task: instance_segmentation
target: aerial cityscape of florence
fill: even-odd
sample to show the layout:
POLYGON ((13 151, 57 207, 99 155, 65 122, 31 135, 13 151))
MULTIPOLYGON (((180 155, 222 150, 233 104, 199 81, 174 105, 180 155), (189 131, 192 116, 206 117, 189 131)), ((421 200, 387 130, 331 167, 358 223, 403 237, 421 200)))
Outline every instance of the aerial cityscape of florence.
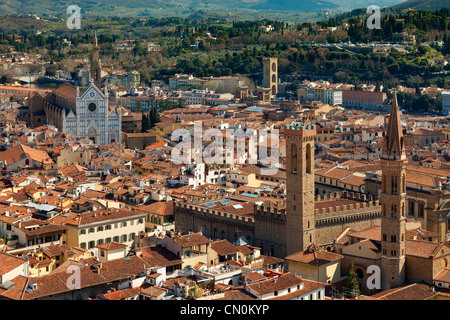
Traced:
POLYGON ((225 316, 273 318, 309 302, 289 302, 288 306, 277 301, 319 300, 377 304, 389 301, 450 300, 450 3, 445 0, 352 0, 304 1, 136 0, 130 3, 114 0, 81 1, 19 0, 0 2, 0 300, 6 301, 83 300, 94 308, 92 300, 125 300, 146 312, 154 305, 170 317, 206 318, 225 316))

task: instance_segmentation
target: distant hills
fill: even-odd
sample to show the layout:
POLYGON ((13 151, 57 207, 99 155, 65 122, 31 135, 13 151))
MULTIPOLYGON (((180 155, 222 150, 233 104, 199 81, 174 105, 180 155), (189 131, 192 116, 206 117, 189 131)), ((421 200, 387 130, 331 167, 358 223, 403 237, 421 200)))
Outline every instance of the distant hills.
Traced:
POLYGON ((113 16, 130 17, 171 17, 175 16, 186 17, 200 11, 205 12, 221 11, 231 15, 234 11, 254 12, 277 11, 282 12, 289 11, 306 12, 337 11, 341 12, 359 8, 365 8, 373 4, 383 7, 391 7, 399 9, 407 8, 433 10, 445 6, 449 6, 449 0, 411 0, 401 3, 402 0, 287 0, 170 0, 135 0, 131 1, 115 0, 81 0, 77 1, 69 0, 2 0, 0 4, 0 14, 7 14, 11 15, 24 14, 67 16, 67 7, 74 4, 78 5, 85 16, 98 16, 109 17, 113 16))
POLYGON ((438 10, 442 8, 442 7, 449 8, 450 8, 450 0, 409 0, 393 6, 391 7, 394 9, 399 9, 401 10, 410 8, 416 10, 430 10, 428 11, 438 10))

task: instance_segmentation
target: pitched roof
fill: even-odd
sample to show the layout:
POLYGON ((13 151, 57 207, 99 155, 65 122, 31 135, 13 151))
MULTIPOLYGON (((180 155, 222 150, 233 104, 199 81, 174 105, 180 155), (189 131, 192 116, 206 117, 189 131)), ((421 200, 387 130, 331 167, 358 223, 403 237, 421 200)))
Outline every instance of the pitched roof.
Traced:
POLYGON ((164 267, 182 264, 182 260, 181 260, 174 254, 167 249, 159 245, 150 247, 143 248, 141 252, 142 256, 141 255, 142 259, 146 262, 148 267, 164 267))
POLYGON ((76 87, 67 82, 64 82, 62 85, 52 91, 55 93, 66 97, 72 100, 76 100, 76 87))
POLYGON ((24 145, 20 144, 0 153, 0 160, 5 161, 7 165, 15 163, 25 158, 29 158, 35 161, 44 163, 45 164, 49 164, 53 163, 53 162, 47 152, 34 149, 24 145))
POLYGON ((276 291, 282 290, 291 287, 299 285, 303 283, 302 279, 288 272, 277 277, 248 284, 247 286, 258 295, 262 295, 276 291))
POLYGON ((424 284, 414 283, 411 284, 388 290, 383 291, 373 295, 370 297, 385 300, 427 300, 432 298, 438 294, 432 291, 430 286, 424 284))
POLYGON ((290 255, 285 258, 286 260, 290 260, 303 263, 310 264, 318 266, 337 260, 341 259, 345 256, 339 254, 327 251, 322 249, 315 244, 311 244, 310 246, 303 251, 298 252, 290 255))
POLYGON ((126 248, 127 246, 127 245, 112 241, 113 242, 109 242, 98 245, 95 247, 97 248, 105 250, 113 250, 117 249, 126 248))
POLYGON ((187 247, 205 244, 210 243, 211 241, 200 233, 199 231, 198 233, 194 233, 186 235, 175 235, 174 238, 174 242, 178 244, 182 247, 187 247))
POLYGON ((443 246, 449 247, 449 245, 444 243, 437 243, 419 240, 406 240, 406 255, 414 256, 424 258, 434 258, 439 251, 440 251, 443 246))
POLYGON ((240 252, 240 248, 236 246, 229 242, 229 241, 225 239, 223 240, 219 240, 212 243, 211 244, 211 249, 212 249, 222 256, 235 253, 240 252))
POLYGON ((450 269, 448 268, 443 268, 438 274, 434 276, 433 280, 443 282, 450 283, 450 269))
POLYGON ((5 274, 9 272, 26 263, 26 260, 4 253, 0 253, 0 276, 5 274))

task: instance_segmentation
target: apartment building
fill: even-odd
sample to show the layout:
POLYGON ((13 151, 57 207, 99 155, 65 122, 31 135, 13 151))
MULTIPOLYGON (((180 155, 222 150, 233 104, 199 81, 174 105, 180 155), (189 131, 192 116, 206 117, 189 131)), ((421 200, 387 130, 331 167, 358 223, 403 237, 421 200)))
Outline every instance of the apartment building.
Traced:
POLYGON ((127 249, 132 248, 136 237, 140 234, 145 232, 145 220, 146 214, 141 211, 133 211, 122 209, 111 208, 102 210, 90 211, 80 214, 72 216, 70 220, 66 222, 67 230, 67 245, 74 246, 89 250, 97 255, 97 250, 96 246, 113 241, 127 245, 127 249))

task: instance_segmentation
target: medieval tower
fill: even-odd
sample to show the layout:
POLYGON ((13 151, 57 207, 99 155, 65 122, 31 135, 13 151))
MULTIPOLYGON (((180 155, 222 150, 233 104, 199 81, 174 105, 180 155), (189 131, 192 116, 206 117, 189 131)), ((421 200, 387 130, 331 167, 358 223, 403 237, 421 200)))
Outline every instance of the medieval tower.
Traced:
POLYGON ((271 90, 271 94, 272 96, 276 96, 278 92, 278 60, 279 59, 275 58, 264 57, 263 60, 263 87, 266 88, 270 88, 271 90))
POLYGON ((303 250, 316 241, 315 227, 314 167, 314 144, 316 133, 315 125, 296 123, 285 128, 286 146, 286 186, 287 190, 286 207, 286 253, 289 255, 303 250))
POLYGON ((405 150, 405 146, 398 109, 396 93, 395 92, 391 110, 382 156, 380 160, 382 169, 382 182, 381 199, 382 209, 381 230, 382 240, 381 244, 382 254, 381 266, 382 280, 382 290, 386 290, 398 286, 403 285, 405 280, 405 247, 406 217, 405 213, 406 195, 406 170, 407 162, 405 150))
POLYGON ((101 62, 99 56, 99 51, 97 37, 95 33, 94 48, 93 46, 90 62, 90 81, 91 81, 99 88, 101 88, 101 62))

